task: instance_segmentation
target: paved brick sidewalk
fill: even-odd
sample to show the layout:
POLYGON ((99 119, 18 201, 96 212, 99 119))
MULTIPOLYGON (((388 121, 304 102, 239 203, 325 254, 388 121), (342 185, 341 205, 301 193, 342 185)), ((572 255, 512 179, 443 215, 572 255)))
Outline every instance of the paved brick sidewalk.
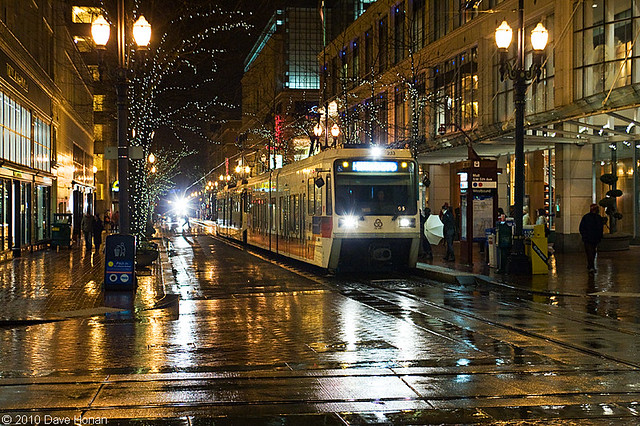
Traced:
POLYGON ((489 268, 484 261, 484 253, 480 253, 478 247, 474 245, 474 265, 470 266, 460 263, 459 244, 455 243, 457 261, 451 262, 442 260, 445 253, 444 246, 433 246, 434 260, 426 260, 423 256, 419 260, 419 266, 423 269, 448 270, 452 273, 456 273, 480 275, 493 281, 519 288, 541 292, 581 295, 597 294, 608 295, 640 295, 640 246, 632 246, 628 251, 608 252, 599 252, 596 261, 597 274, 589 274, 587 268, 586 257, 583 252, 566 253, 555 253, 549 260, 549 270, 547 274, 527 276, 511 276, 503 274, 498 274, 494 268, 489 268))
MULTIPOLYGON (((78 243, 70 249, 44 250, 23 255, 22 257, 0 262, 0 325, 13 322, 48 320, 80 316, 88 316, 115 311, 109 297, 105 300, 105 295, 102 288, 104 269, 104 253, 89 253, 78 243)), ((165 296, 161 262, 156 261, 152 266, 138 274, 138 287, 134 303, 136 310, 152 308, 158 304, 165 296)))

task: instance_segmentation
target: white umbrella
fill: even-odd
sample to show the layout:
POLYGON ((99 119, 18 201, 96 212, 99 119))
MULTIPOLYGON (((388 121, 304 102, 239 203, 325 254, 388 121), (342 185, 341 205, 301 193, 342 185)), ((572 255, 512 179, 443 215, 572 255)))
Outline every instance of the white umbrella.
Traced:
POLYGON ((430 244, 438 245, 444 236, 444 231, 443 233, 444 226, 438 215, 431 214, 427 219, 423 231, 425 236, 430 244))

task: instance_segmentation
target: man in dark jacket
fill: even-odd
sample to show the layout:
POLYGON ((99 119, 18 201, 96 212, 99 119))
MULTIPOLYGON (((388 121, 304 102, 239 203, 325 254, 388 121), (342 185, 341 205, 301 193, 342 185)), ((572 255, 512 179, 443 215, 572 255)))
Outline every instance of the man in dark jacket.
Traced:
POLYGON ((585 247, 585 251, 587 258, 588 265, 587 266, 590 273, 595 273, 596 271, 594 262, 597 250, 597 246, 601 240, 603 235, 603 223, 602 218, 598 213, 599 208, 597 204, 591 204, 590 208, 590 212, 583 216, 579 226, 579 230, 585 247))
POLYGON ((99 252, 102 241, 102 232, 104 228, 103 223, 97 213, 94 218, 93 225, 92 224, 93 240, 94 244, 96 253, 99 252))
POLYGON ((451 208, 448 203, 445 203, 442 208, 442 215, 441 219, 444 226, 444 236, 446 243, 446 254, 444 258, 445 261, 454 261, 455 259, 454 251, 453 247, 453 243, 456 231, 455 219, 451 211, 451 208))
POLYGON ((93 216, 87 211, 83 216, 81 223, 81 229, 84 235, 85 242, 85 246, 88 253, 92 251, 93 222, 93 216))

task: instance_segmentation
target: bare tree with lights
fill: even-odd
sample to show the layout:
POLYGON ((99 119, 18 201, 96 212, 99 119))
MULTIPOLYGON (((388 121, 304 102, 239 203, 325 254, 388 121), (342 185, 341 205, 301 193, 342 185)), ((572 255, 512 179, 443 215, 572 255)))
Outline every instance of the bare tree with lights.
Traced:
MULTIPOLYGON (((130 77, 129 104, 129 125, 130 145, 142 147, 144 159, 131 159, 129 165, 131 232, 141 241, 145 239, 147 228, 156 200, 169 189, 178 169, 178 163, 191 152, 188 146, 208 144, 208 138, 203 131, 214 119, 217 109, 231 106, 208 94, 208 84, 216 80, 216 59, 226 52, 217 48, 223 37, 250 29, 241 12, 229 12, 214 6, 190 2, 172 3, 163 0, 143 3, 150 8, 149 20, 153 22, 154 34, 150 50, 142 55, 136 55, 131 50, 129 68, 135 70, 130 77), (151 151, 154 132, 159 129, 167 129, 174 138, 174 146, 168 150, 155 153, 158 160, 155 173, 149 174, 147 159, 151 151), (178 18, 171 19, 166 16, 169 10, 178 18)), ((133 13, 137 13, 139 2, 135 2, 133 13)))

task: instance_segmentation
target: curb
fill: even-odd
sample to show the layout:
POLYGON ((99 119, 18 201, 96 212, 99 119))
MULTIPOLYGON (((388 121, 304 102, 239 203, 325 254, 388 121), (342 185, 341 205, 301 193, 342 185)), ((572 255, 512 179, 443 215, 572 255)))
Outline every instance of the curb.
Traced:
POLYGON ((498 281, 491 277, 484 275, 465 272, 454 269, 418 262, 415 269, 422 275, 427 278, 450 284, 465 285, 473 284, 474 285, 486 285, 504 288, 514 291, 524 292, 532 294, 548 296, 558 296, 581 297, 584 295, 569 293, 565 293, 550 291, 535 290, 528 288, 521 287, 498 281))
POLYGON ((25 318, 23 319, 0 319, 0 328, 3 328, 22 326, 36 325, 54 322, 62 321, 67 318, 25 318))
POLYGON ((169 248, 165 246, 165 242, 171 242, 165 237, 161 235, 161 242, 159 245, 159 249, 160 253, 159 258, 160 277, 164 296, 157 301, 154 306, 148 309, 163 309, 168 308, 174 305, 178 305, 180 299, 179 294, 173 292, 177 287, 173 273, 172 265, 168 255, 169 248))
POLYGON ((456 284, 467 285, 476 283, 477 275, 470 273, 455 270, 455 269, 432 265, 426 263, 418 262, 415 269, 427 278, 451 284, 456 284))

